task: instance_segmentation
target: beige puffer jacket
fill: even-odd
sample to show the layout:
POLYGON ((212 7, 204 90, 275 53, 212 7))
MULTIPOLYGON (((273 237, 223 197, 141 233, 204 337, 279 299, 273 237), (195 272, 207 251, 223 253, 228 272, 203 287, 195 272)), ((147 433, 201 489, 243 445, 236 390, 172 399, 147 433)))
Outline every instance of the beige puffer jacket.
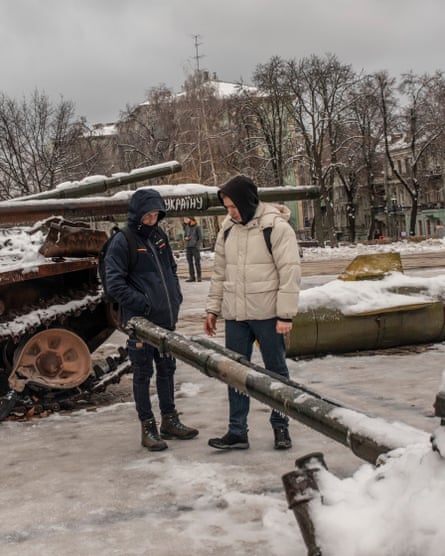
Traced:
POLYGON ((300 261, 295 233, 288 222, 291 211, 284 206, 260 202, 253 218, 245 225, 236 223, 227 216, 217 237, 215 248, 215 261, 207 303, 206 311, 229 320, 262 320, 277 317, 285 319, 292 319, 297 312, 301 276, 300 261), (266 227, 272 227, 271 238, 272 255, 267 247, 263 232, 266 227))

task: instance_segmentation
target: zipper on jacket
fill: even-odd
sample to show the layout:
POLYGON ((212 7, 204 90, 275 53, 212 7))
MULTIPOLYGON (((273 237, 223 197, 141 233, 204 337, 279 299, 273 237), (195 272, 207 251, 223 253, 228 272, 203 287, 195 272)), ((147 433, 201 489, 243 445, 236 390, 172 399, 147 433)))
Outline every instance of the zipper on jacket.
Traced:
POLYGON ((154 246, 149 239, 146 239, 147 244, 154 257, 155 261, 160 273, 162 281, 166 294, 169 311, 170 314, 171 328, 175 328, 175 325, 173 315, 172 305, 163 269, 160 261, 154 246))

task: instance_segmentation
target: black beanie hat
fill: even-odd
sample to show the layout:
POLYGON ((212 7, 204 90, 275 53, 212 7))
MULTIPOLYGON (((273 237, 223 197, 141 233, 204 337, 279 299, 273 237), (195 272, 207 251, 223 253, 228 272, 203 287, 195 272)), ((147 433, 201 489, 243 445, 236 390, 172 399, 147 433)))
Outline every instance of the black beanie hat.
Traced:
POLYGON ((259 202, 258 191, 256 186, 251 179, 243 175, 239 175, 232 178, 223 185, 218 192, 218 196, 222 204, 223 204, 221 193, 230 198, 238 210, 242 219, 242 224, 245 224, 251 220, 254 215, 259 202))

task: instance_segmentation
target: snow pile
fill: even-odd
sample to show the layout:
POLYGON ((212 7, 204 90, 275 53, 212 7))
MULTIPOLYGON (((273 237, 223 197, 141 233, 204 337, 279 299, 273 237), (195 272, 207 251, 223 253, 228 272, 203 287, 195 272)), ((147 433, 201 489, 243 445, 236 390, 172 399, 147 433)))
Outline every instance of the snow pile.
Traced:
POLYGON ((432 238, 419 242, 405 240, 392 243, 385 243, 365 244, 361 243, 345 245, 337 247, 315 247, 307 248, 303 247, 304 260, 335 259, 339 259, 346 258, 351 259, 359 255, 374 253, 392 253, 396 252, 407 255, 408 254, 423 252, 434 252, 443 250, 445 247, 445 239, 432 238))
POLYGON ((322 308, 342 311, 344 315, 349 315, 374 311, 385 308, 414 304, 420 304, 445 299, 445 274, 431 277, 409 276, 399 272, 392 272, 380 280, 346 281, 336 279, 320 286, 313 287, 300 292, 299 311, 305 311, 322 308))
POLYGON ((319 486, 323 501, 315 500, 310 503, 318 540, 324 556, 429 556, 443 556, 445 543, 445 529, 443 525, 443 511, 445 507, 445 461, 427 445, 414 445, 408 448, 392 452, 384 464, 376 468, 370 465, 364 465, 350 478, 341 480, 322 468, 319 474, 319 486))

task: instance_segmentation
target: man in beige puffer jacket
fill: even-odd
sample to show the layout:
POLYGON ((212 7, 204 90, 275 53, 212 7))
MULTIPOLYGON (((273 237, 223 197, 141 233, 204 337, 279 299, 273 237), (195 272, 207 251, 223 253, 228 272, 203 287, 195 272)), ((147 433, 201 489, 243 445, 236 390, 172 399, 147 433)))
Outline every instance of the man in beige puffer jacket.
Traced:
MULTIPOLYGON (((217 318, 221 316, 225 321, 225 344, 227 348, 244 355, 250 362, 254 341, 259 343, 264 364, 267 369, 285 377, 289 376, 285 355, 284 335, 291 330, 293 318, 297 312, 301 273, 297 241, 293 230, 288 222, 290 211, 285 207, 259 201, 257 188, 250 178, 241 175, 233 178, 221 187, 218 194, 228 213, 216 240, 214 266, 206 308, 207 314, 204 329, 209 336, 215 336, 217 318), (270 247, 265 237, 270 236, 270 247)), ((249 448, 247 418, 249 410, 249 397, 229 386, 229 430, 223 437, 210 439, 209 446, 221 449, 244 449, 249 448)), ((274 448, 287 449, 291 447, 287 417, 272 410, 270 420, 274 433, 274 448)))

